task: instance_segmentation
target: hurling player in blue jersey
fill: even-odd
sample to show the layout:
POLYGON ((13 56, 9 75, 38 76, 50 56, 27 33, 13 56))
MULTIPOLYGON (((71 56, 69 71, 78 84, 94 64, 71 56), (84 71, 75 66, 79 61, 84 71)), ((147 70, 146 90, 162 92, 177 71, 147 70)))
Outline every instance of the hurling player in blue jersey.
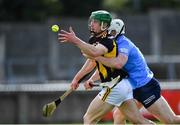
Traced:
MULTIPOLYGON (((133 88, 133 95, 135 99, 139 102, 151 113, 158 119, 163 123, 180 123, 180 116, 176 115, 175 114, 170 107, 166 101, 162 95, 161 97, 161 89, 159 83, 155 78, 153 73, 149 68, 147 64, 143 55, 137 46, 129 39, 124 35, 125 31, 124 23, 122 20, 118 19, 114 19, 111 23, 111 25, 109 29, 109 32, 114 33, 118 45, 118 49, 119 55, 115 58, 108 58, 101 56, 94 58, 97 61, 107 66, 112 67, 119 69, 124 69, 129 75, 129 80, 133 88)), ((124 118, 120 111, 115 111, 116 114, 114 118, 118 120, 124 120, 121 118, 124 118), (116 117, 117 114, 117 119, 116 117)), ((120 124, 123 121, 119 121, 120 124)))

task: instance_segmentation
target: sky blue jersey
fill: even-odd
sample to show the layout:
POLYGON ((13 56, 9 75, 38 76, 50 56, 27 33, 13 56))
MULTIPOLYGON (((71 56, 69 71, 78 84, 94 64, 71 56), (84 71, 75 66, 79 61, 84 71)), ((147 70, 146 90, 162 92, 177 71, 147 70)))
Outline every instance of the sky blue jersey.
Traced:
POLYGON ((146 84, 151 80, 153 76, 153 72, 148 67, 144 57, 138 47, 135 46, 128 38, 123 35, 122 35, 117 38, 118 50, 119 53, 127 55, 128 57, 127 63, 125 64, 123 68, 129 75, 129 80, 133 88, 133 89, 138 88, 145 85, 146 84))

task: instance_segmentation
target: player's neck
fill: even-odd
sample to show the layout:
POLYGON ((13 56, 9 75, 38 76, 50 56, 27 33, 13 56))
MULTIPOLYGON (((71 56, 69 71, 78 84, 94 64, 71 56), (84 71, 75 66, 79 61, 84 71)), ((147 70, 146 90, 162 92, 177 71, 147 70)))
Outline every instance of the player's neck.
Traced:
POLYGON ((108 35, 107 34, 107 30, 103 31, 102 31, 96 34, 95 37, 98 37, 96 38, 101 37, 108 35))

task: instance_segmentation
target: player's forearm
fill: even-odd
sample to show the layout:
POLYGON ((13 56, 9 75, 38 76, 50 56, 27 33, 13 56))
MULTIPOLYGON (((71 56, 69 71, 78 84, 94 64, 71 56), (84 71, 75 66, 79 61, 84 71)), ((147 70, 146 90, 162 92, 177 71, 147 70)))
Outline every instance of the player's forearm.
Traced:
POLYGON ((77 82, 78 81, 83 78, 83 77, 94 69, 96 65, 95 62, 89 59, 88 59, 83 66, 75 76, 74 78, 77 82))
POLYGON ((82 52, 90 56, 95 57, 100 56, 97 49, 94 45, 88 44, 77 37, 76 36, 76 41, 75 44, 82 50, 80 51, 84 51, 82 52))
POLYGON ((88 70, 83 69, 79 70, 79 72, 75 75, 74 79, 77 81, 80 81, 84 76, 88 74, 91 70, 88 70))
POLYGON ((99 72, 97 68, 96 70, 92 76, 91 75, 90 80, 94 81, 94 82, 100 79, 99 72))
POLYGON ((122 61, 117 58, 108 58, 101 56, 98 57, 96 57, 95 60, 109 67, 120 69, 122 68, 124 64, 120 62, 122 61))

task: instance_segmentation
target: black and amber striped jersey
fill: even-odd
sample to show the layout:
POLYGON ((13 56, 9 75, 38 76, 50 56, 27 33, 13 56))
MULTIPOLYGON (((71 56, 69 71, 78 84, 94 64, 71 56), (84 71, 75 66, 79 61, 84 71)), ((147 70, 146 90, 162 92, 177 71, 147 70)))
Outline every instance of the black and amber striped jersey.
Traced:
MULTIPOLYGON (((105 54, 101 56, 103 56, 109 58, 116 57, 118 55, 118 51, 117 44, 115 40, 115 39, 110 38, 107 33, 104 34, 99 37, 96 37, 94 36, 89 39, 89 43, 95 45, 98 43, 99 44, 101 44, 105 46, 108 50, 109 51, 105 54)), ((119 74, 121 77, 121 79, 126 77, 127 75, 127 74, 124 70, 120 69, 119 70, 117 69, 113 69, 115 68, 108 67, 97 61, 96 62, 99 73, 101 81, 102 82, 108 82, 112 80, 112 78, 114 78, 118 76, 119 74)))

